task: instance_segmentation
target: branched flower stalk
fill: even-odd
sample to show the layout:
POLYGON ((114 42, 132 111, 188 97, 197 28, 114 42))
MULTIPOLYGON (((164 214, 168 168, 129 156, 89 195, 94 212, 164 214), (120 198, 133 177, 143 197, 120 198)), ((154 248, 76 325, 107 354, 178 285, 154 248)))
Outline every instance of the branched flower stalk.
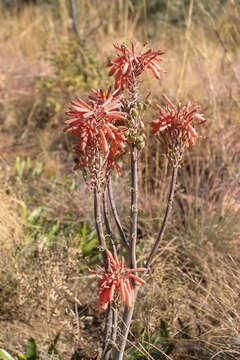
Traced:
POLYGON ((166 210, 158 235, 149 254, 146 256, 145 267, 137 267, 136 251, 138 222, 138 161, 139 155, 145 143, 144 124, 144 113, 150 103, 149 98, 143 102, 140 96, 140 79, 143 73, 149 69, 158 81, 161 73, 166 73, 159 67, 164 51, 159 50, 147 49, 147 44, 131 43, 130 48, 123 44, 115 43, 114 47, 118 52, 114 59, 109 63, 109 76, 115 76, 114 91, 109 87, 105 92, 101 89, 93 90, 86 100, 80 98, 73 100, 67 114, 70 118, 66 122, 65 131, 70 132, 77 137, 77 145, 73 148, 80 157, 74 169, 81 169, 86 182, 93 193, 95 221, 99 244, 103 259, 103 266, 97 266, 97 270, 89 269, 99 279, 98 290, 99 299, 98 303, 106 312, 105 336, 103 346, 102 359, 122 360, 125 348, 139 288, 145 282, 139 275, 143 276, 149 270, 165 232, 172 208, 178 171, 186 147, 194 145, 197 137, 195 126, 205 121, 204 116, 199 113, 200 107, 191 103, 174 105, 167 96, 163 96, 164 106, 156 105, 160 113, 158 118, 151 121, 152 132, 162 143, 164 152, 172 165, 172 177, 166 210), (118 163, 122 156, 129 156, 131 173, 131 189, 130 222, 128 230, 124 229, 121 223, 114 198, 111 177, 111 171, 115 168, 120 176, 122 172, 118 163), (125 304, 120 329, 118 325, 118 315, 121 303, 125 304), (110 215, 115 219, 119 235, 114 234, 111 228, 110 215), (117 255, 122 249, 126 249, 126 259, 117 255), (109 242, 111 251, 106 247, 109 242), (111 210, 109 214, 109 203, 111 210))

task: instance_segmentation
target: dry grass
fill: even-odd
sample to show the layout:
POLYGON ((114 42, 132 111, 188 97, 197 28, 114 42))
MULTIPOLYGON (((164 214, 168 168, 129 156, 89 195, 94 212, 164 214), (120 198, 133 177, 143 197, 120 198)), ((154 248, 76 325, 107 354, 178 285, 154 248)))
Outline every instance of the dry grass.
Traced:
MULTIPOLYGON (((239 95, 240 69, 238 59, 240 54, 239 7, 235 1, 228 1, 217 18, 207 11, 200 2, 194 5, 199 15, 194 17, 189 10, 187 31, 165 22, 159 23, 160 32, 151 40, 151 45, 166 51, 163 67, 168 71, 160 83, 154 82, 153 96, 158 103, 163 92, 174 100, 195 101, 201 104, 208 121, 200 131, 202 135, 196 147, 187 152, 179 177, 173 218, 146 286, 142 291, 132 331, 138 337, 138 324, 145 327, 146 331, 158 331, 162 319, 169 327, 169 340, 175 347, 169 359, 236 359, 240 357, 238 340, 240 307, 239 278, 240 255, 239 250, 240 154, 239 131, 239 95), (183 334, 187 331, 188 338, 183 340, 183 334)), ((95 310, 94 280, 86 274, 78 275, 81 250, 73 246, 74 235, 67 241, 62 236, 50 251, 43 248, 41 235, 36 242, 27 241, 26 226, 19 208, 19 200, 23 199, 30 211, 38 206, 47 204, 50 218, 56 216, 63 224, 69 211, 73 214, 73 223, 80 219, 93 227, 92 215, 85 188, 78 174, 71 174, 72 157, 68 158, 65 150, 71 147, 61 136, 62 111, 48 119, 50 110, 38 107, 40 94, 35 91, 33 79, 36 75, 53 74, 53 70, 43 56, 58 49, 59 41, 65 41, 72 33, 66 2, 60 1, 58 6, 53 5, 39 7, 27 6, 18 14, 0 13, 0 66, 3 71, 0 77, 0 126, 4 134, 1 138, 1 172, 0 215, 1 237, 0 276, 1 298, 0 345, 11 352, 22 351, 28 337, 32 335, 44 352, 50 340, 61 330, 60 350, 67 360, 78 347, 99 347, 102 313, 95 310), (17 181, 13 167, 17 155, 29 156, 44 163, 44 171, 40 178, 17 181), (36 125, 43 120, 47 123, 41 129, 36 125), (65 172, 67 186, 62 180, 65 172), (18 245, 21 253, 16 255, 18 245)), ((80 35, 100 60, 112 53, 112 42, 137 38, 146 39, 151 24, 145 16, 144 27, 136 24, 143 10, 134 12, 129 1, 109 2, 98 0, 95 7, 92 1, 81 1, 79 12, 80 35)), ((169 184, 169 171, 167 161, 161 157, 161 147, 151 141, 142 153, 140 177, 141 192, 139 233, 145 241, 139 251, 141 260, 158 230, 169 184)), ((123 220, 128 223, 127 203, 123 189, 128 179, 123 178, 120 186, 114 185, 123 220)), ((142 85, 147 91, 153 79, 147 75, 142 85)))
POLYGON ((211 244, 200 246, 184 240, 180 246, 175 243, 162 249, 161 254, 155 263, 151 274, 148 280, 149 286, 142 291, 141 298, 141 304, 136 316, 139 322, 143 321, 146 328, 153 331, 160 328, 160 324, 163 319, 169 325, 169 338, 161 340, 174 344, 174 350, 170 357, 172 359, 209 359, 214 356, 218 359, 222 359, 217 353, 225 354, 224 359, 231 358, 235 359, 239 358, 239 312, 240 308, 239 295, 239 246, 233 240, 232 251, 221 252, 211 244), (144 313, 140 310, 144 308, 144 313))
POLYGON ((1 253, 0 264, 2 281, 4 279, 4 275, 8 273, 9 257, 14 256, 15 248, 21 244, 23 240, 23 226, 21 217, 19 211, 19 205, 17 199, 12 195, 7 195, 5 191, 1 189, 0 196, 0 219, 1 237, 0 241, 1 253))

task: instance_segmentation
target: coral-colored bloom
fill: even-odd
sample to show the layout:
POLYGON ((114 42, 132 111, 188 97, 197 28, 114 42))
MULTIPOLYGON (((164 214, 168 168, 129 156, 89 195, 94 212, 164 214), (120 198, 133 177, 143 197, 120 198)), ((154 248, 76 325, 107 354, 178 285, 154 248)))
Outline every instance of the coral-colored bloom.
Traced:
POLYGON ((157 106, 160 112, 160 117, 153 121, 152 122, 152 133, 154 134, 159 131, 165 133, 169 133, 174 132, 177 138, 183 139, 188 142, 189 145, 193 145, 197 137, 197 133, 195 129, 193 124, 193 120, 197 120, 199 125, 205 121, 205 120, 202 114, 199 114, 200 107, 189 103, 185 105, 179 104, 176 106, 166 97, 168 96, 163 96, 163 99, 167 105, 165 109, 158 105, 157 106))
POLYGON ((145 69, 150 69, 153 73, 156 78, 160 80, 160 72, 166 72, 159 67, 158 62, 162 61, 161 55, 165 54, 162 50, 154 51, 153 49, 145 50, 146 42, 143 46, 140 51, 136 51, 139 46, 138 42, 135 43, 131 42, 131 50, 126 45, 117 43, 113 45, 121 53, 108 64, 112 68, 109 72, 109 76, 115 75, 115 87, 116 89, 120 88, 122 91, 125 87, 129 88, 133 83, 137 77, 141 75, 145 69))
POLYGON ((95 146, 96 140, 102 147, 104 153, 108 153, 111 147, 114 149, 114 153, 118 149, 122 149, 124 146, 124 137, 123 132, 127 129, 124 127, 115 125, 119 121, 124 121, 126 117, 125 113, 120 111, 121 103, 112 95, 111 97, 109 90, 105 93, 101 90, 92 90, 94 96, 89 96, 88 102, 86 102, 79 98, 75 101, 71 101, 71 106, 67 114, 71 118, 65 121, 67 125, 65 131, 72 133, 78 137, 78 150, 82 152, 89 146, 95 146))
POLYGON ((171 158, 180 159, 185 146, 194 145, 196 139, 198 135, 194 126, 193 121, 196 120, 200 124, 206 121, 203 115, 199 113, 200 107, 189 102, 185 106, 180 103, 176 106, 169 100, 167 96, 163 96, 163 99, 166 104, 165 109, 158 105, 157 106, 161 116, 151 122, 153 134, 159 132, 163 135, 165 142, 167 146, 167 151, 171 158))
POLYGON ((132 273, 143 272, 147 269, 143 268, 130 269, 124 267, 124 257, 119 261, 116 254, 112 255, 110 251, 106 249, 105 251, 107 256, 109 260, 109 267, 107 272, 100 266, 98 273, 90 269, 88 270, 98 276, 99 280, 99 288, 98 292, 99 296, 98 307, 102 304, 102 308, 105 309, 107 308, 109 302, 113 300, 117 295, 117 291, 119 291, 121 299, 127 306, 129 308, 133 305, 134 301, 134 292, 132 283, 132 279, 136 281, 141 284, 145 282, 145 281, 132 273))
POLYGON ((73 133, 77 138, 77 145, 73 148, 79 155, 79 159, 74 169, 83 168, 86 181, 90 184, 94 186, 98 184, 106 183, 109 172, 115 167, 119 173, 121 172, 119 167, 116 162, 117 158, 121 153, 125 146, 125 136, 124 134, 127 129, 124 125, 126 117, 125 113, 121 111, 121 102, 117 97, 119 92, 117 91, 111 94, 111 87, 105 92, 101 89, 93 90, 87 101, 78 98, 76 101, 72 101, 71 106, 67 114, 71 118, 65 121, 67 125, 65 131, 73 133))

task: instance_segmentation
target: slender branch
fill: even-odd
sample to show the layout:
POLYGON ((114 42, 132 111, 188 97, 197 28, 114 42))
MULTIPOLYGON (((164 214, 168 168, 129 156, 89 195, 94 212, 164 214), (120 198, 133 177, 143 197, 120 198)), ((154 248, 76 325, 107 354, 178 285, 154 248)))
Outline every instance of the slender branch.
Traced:
POLYGON ((113 306, 112 303, 109 303, 107 312, 105 330, 105 340, 104 344, 105 346, 103 351, 102 358, 104 360, 109 360, 110 357, 113 349, 113 345, 116 341, 117 326, 118 320, 118 308, 113 306))
MULTIPOLYGON (((133 306, 129 309, 125 306, 123 317, 123 322, 120 334, 118 341, 118 348, 114 352, 113 356, 113 360, 122 360, 123 358, 125 348, 132 318, 135 306, 136 300, 140 286, 135 283, 134 286, 134 290, 135 300, 133 306)), ((160 242, 164 234, 167 224, 172 208, 174 195, 177 176, 178 171, 178 167, 174 167, 173 170, 172 178, 171 182, 170 189, 166 211, 160 231, 147 261, 146 265, 147 269, 150 265, 156 252, 160 242)))
POLYGON ((105 326, 105 331, 104 348, 103 352, 102 357, 103 360, 108 360, 110 357, 112 349, 112 345, 111 342, 112 338, 113 322, 113 309, 111 303, 109 303, 106 315, 105 326))
MULTIPOLYGON (((108 306, 105 323, 105 331, 104 348, 103 352, 102 357, 103 360, 109 360, 111 355, 112 350, 112 346, 114 339, 112 338, 116 335, 114 335, 114 330, 115 320, 114 315, 115 313, 111 303, 111 301, 108 306)), ((103 205, 104 221, 107 233, 109 237, 113 253, 116 253, 116 247, 114 243, 113 236, 110 224, 108 219, 109 213, 108 215, 107 194, 107 189, 105 189, 103 196, 103 205)))
MULTIPOLYGON (((99 244, 103 253, 103 259, 104 265, 106 272, 108 269, 108 260, 106 256, 106 254, 104 250, 106 249, 106 244, 103 227, 102 223, 101 214, 100 199, 101 195, 96 186, 94 189, 94 210, 96 226, 98 237, 99 244)), ((113 326, 113 313, 111 304, 108 305, 108 310, 106 314, 105 331, 104 344, 103 357, 101 357, 105 360, 109 360, 111 354, 112 348, 111 342, 112 338, 113 326)), ((105 225, 107 221, 108 226, 108 228, 106 224, 106 227, 109 231, 109 225, 106 212, 106 208, 104 206, 104 213, 105 225)), ((104 199, 105 197, 103 199, 103 204, 105 203, 104 199)))
POLYGON ((99 245, 100 245, 103 256, 103 257, 104 266, 107 272, 108 266, 108 262, 107 257, 104 250, 106 249, 106 244, 104 232, 102 222, 101 214, 100 199, 101 195, 96 186, 94 189, 94 207, 95 223, 98 236, 99 245))
POLYGON ((178 167, 173 167, 172 180, 171 179, 170 191, 169 193, 167 206, 165 214, 160 231, 149 256, 146 263, 146 268, 147 268, 151 265, 153 258, 155 255, 158 247, 163 237, 169 218, 172 208, 174 195, 176 182, 178 170, 178 167))
POLYGON ((86 70, 87 60, 86 52, 85 39, 80 38, 79 28, 78 23, 78 16, 76 0, 68 0, 69 2, 70 11, 70 15, 72 19, 73 25, 73 29, 77 39, 79 45, 78 49, 81 57, 82 65, 83 78, 86 83, 87 83, 88 79, 88 74, 86 70))
POLYGON ((116 341, 117 334, 118 318, 118 308, 116 307, 114 307, 113 312, 113 325, 112 340, 114 344, 116 341))
POLYGON ((117 210, 113 194, 111 178, 109 178, 108 189, 108 194, 111 207, 114 218, 122 241, 123 246, 127 249, 129 249, 129 246, 126 237, 125 233, 120 222, 120 221, 117 210))
POLYGON ((79 37, 80 39, 79 30, 78 23, 77 6, 75 0, 69 0, 69 4, 71 12, 71 16, 72 18, 74 31, 78 39, 79 37))
POLYGON ((132 149, 131 156, 131 205, 130 222, 131 220, 130 227, 130 265, 132 268, 136 268, 136 251, 137 231, 137 225, 138 205, 137 201, 138 193, 138 175, 137 171, 138 161, 137 157, 138 153, 137 149, 135 145, 134 144, 132 149))
POLYGON ((116 247, 114 241, 114 239, 112 231, 111 226, 108 219, 109 217, 108 209, 107 194, 107 189, 105 189, 103 196, 103 204, 104 220, 106 228, 107 234, 110 240, 111 246, 113 252, 116 253, 116 247))
MULTIPOLYGON (((137 157, 138 153, 135 145, 133 145, 131 156, 131 210, 130 217, 131 221, 130 228, 130 244, 129 255, 130 267, 135 268, 136 266, 136 251, 137 229, 137 219, 138 209, 137 205, 138 187, 138 176, 137 171, 138 161, 137 157)), ((125 348, 128 335, 133 314, 135 306, 135 303, 139 287, 133 281, 134 293, 134 303, 130 309, 125 305, 123 317, 123 321, 117 343, 118 347, 115 350, 113 356, 113 360, 122 360, 123 358, 125 348)))
POLYGON ((137 296, 140 286, 138 285, 134 285, 134 295, 135 299, 134 303, 131 308, 126 307, 125 305, 123 316, 122 326, 121 327, 120 334, 118 337, 117 347, 114 351, 113 356, 113 360, 122 360, 123 358, 124 352, 126 345, 128 334, 129 334, 130 326, 134 310, 137 296))

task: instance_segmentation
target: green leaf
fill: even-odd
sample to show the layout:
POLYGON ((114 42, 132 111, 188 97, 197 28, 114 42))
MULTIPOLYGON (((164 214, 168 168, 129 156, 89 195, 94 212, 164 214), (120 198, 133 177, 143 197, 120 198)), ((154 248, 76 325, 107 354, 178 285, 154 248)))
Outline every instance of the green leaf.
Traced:
POLYGON ((52 97, 48 97, 47 99, 49 103, 53 104, 55 107, 55 111, 58 112, 59 112, 61 108, 61 104, 57 98, 52 97))
POLYGON ((26 163, 24 159, 22 159, 18 156, 17 156, 15 164, 15 168, 16 174, 21 180, 23 177, 24 172, 26 165, 26 163))
POLYGON ((22 214, 22 216, 24 219, 25 221, 27 218, 27 207, 24 201, 22 200, 19 201, 20 205, 22 214))
POLYGON ((32 166, 31 161, 31 159, 28 155, 27 160, 27 166, 28 170, 30 170, 32 166))
POLYGON ((60 225, 60 220, 58 219, 56 223, 57 224, 54 224, 50 231, 50 234, 53 235, 57 235, 59 231, 60 225))
POLYGON ((91 240, 84 244, 82 251, 83 253, 83 257, 90 255, 93 250, 96 249, 97 249, 98 245, 98 241, 97 237, 92 238, 91 240))
POLYGON ((26 360, 26 358, 24 354, 20 353, 18 353, 17 357, 18 355, 18 358, 26 360))
POLYGON ((60 337, 61 332, 59 331, 54 339, 53 344, 56 345, 57 345, 57 343, 60 337))
POLYGON ((32 172, 31 176, 33 177, 37 177, 41 175, 42 172, 44 167, 43 163, 36 161, 33 169, 32 172))
POLYGON ((50 354, 54 353, 54 354, 58 355, 58 359, 61 360, 61 357, 56 347, 58 341, 60 337, 61 332, 58 332, 56 336, 53 341, 53 342, 50 346, 48 350, 48 354, 50 354))
POLYGON ((54 241, 56 240, 56 236, 57 236, 60 230, 60 220, 58 219, 56 223, 53 225, 52 226, 46 235, 44 236, 43 241, 44 245, 49 246, 51 246, 54 241))
POLYGON ((36 360, 37 358, 37 349, 35 341, 32 337, 30 337, 27 343, 26 355, 26 359, 29 360, 36 360))
POLYGON ((164 338, 168 338, 168 332, 167 330, 165 321, 161 320, 160 329, 160 336, 164 338))
POLYGON ((81 232, 82 241, 85 243, 86 242, 87 232, 87 226, 85 222, 82 227, 81 232))
POLYGON ((3 349, 0 349, 0 358, 4 360, 15 360, 8 352, 3 349))
POLYGON ((35 224, 39 218, 44 208, 43 206, 38 206, 40 207, 35 208, 28 217, 28 220, 30 224, 35 224))
POLYGON ((53 344, 51 344, 48 350, 48 354, 53 354, 57 355, 58 359, 61 360, 61 357, 55 345, 53 344))
POLYGON ((67 238, 68 238, 73 228, 73 225, 72 221, 70 221, 65 224, 64 225, 63 229, 63 233, 66 239, 67 238))

